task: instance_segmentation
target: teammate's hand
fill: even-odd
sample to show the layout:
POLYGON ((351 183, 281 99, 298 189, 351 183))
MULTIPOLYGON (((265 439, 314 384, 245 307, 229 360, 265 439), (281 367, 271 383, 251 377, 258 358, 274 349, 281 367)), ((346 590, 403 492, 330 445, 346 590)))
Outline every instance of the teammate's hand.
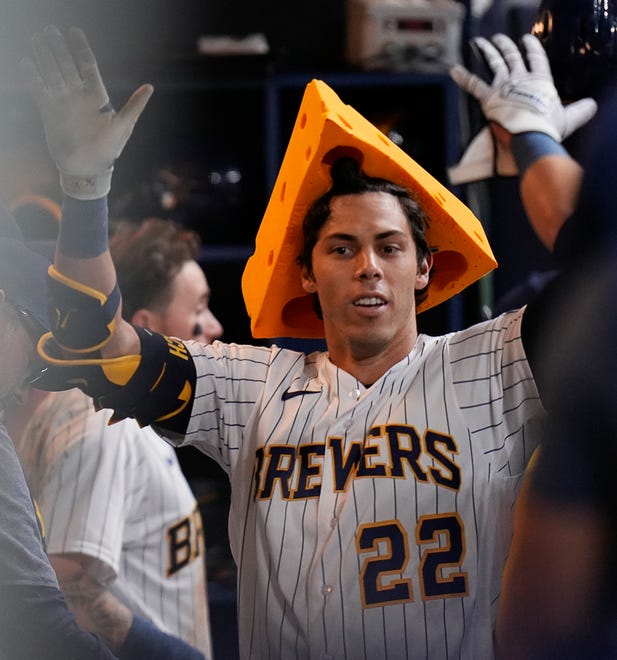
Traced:
POLYGON ((547 55, 538 39, 529 33, 522 37, 528 69, 521 52, 510 38, 503 34, 497 34, 489 41, 481 37, 474 40, 476 47, 481 51, 494 75, 490 84, 460 65, 453 67, 450 72, 451 76, 458 85, 478 100, 487 120, 496 122, 512 134, 533 131, 545 133, 560 142, 592 118, 597 110, 597 103, 591 98, 582 99, 566 106, 562 104, 554 84, 547 55))
MULTIPOLYGON (((493 74, 493 80, 489 83, 460 65, 453 67, 450 72, 451 77, 460 87, 478 100, 488 121, 497 123, 511 134, 535 131, 547 134, 560 143, 593 117, 597 110, 596 102, 588 97, 567 105, 562 104, 554 84, 546 52, 537 38, 530 34, 523 35, 522 39, 527 65, 521 52, 510 38, 502 34, 496 34, 490 41, 481 37, 474 39, 473 43, 484 57, 493 74)), ((460 162, 449 170, 451 181, 457 183, 487 178, 496 174, 507 176, 517 174, 518 170, 508 147, 498 140, 492 140, 485 130, 473 140, 460 162)))
POLYGON ((34 97, 40 109, 50 155, 59 168, 62 188, 67 195, 80 199, 96 199, 106 195, 110 189, 113 164, 123 150, 136 122, 153 92, 152 85, 143 85, 135 91, 124 107, 117 113, 113 110, 94 55, 83 32, 77 28, 69 28, 66 41, 56 26, 47 26, 42 33, 35 34, 32 40, 34 54, 33 59, 25 58, 21 62, 34 97))

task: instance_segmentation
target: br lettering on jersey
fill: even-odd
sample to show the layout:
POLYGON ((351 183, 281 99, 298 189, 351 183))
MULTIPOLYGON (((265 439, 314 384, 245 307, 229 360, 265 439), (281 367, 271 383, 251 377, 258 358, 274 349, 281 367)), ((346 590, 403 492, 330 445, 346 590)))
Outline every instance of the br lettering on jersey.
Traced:
POLYGON ((332 467, 333 483, 327 485, 337 492, 345 492, 350 479, 375 478, 415 478, 418 482, 438 485, 458 492, 461 482, 461 469, 451 457, 459 452, 452 436, 428 429, 420 435, 414 426, 402 424, 389 424, 372 427, 362 441, 355 441, 347 445, 342 437, 330 437, 323 443, 272 445, 261 447, 256 451, 255 478, 255 500, 266 500, 274 497, 276 492, 285 500, 300 500, 319 497, 322 486, 323 468, 325 461, 331 461, 332 467))

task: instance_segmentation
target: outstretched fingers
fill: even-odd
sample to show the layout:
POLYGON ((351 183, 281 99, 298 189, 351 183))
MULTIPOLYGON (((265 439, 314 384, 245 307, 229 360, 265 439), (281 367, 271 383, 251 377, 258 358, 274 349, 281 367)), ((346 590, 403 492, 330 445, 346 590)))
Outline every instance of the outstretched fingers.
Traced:
POLYGON ((493 73, 492 86, 498 86, 510 76, 510 71, 502 53, 491 41, 482 37, 477 37, 472 40, 472 45, 474 49, 485 61, 488 67, 493 73))
POLYGON ((451 77, 459 87, 480 101, 487 97, 491 91, 490 86, 478 76, 472 73, 464 67, 460 65, 455 65, 449 72, 451 77))
POLYGON ((35 99, 39 107, 43 109, 48 97, 47 85, 40 74, 38 68, 32 59, 28 57, 23 57, 19 63, 23 78, 30 92, 35 99))
POLYGON ((105 85, 101 76, 96 58, 84 33, 80 28, 75 27, 71 27, 68 32, 68 39, 77 64, 78 69, 86 90, 96 101, 98 109, 104 109, 109 103, 109 97, 105 85))
POLYGON ((538 38, 531 34, 525 34, 521 40, 526 52, 526 55, 529 65, 531 71, 552 80, 552 74, 547 54, 544 48, 538 38))
POLYGON ((520 50, 511 38, 504 34, 496 34, 493 38, 493 42, 499 51, 501 56, 505 62, 509 71, 510 76, 517 76, 527 73, 527 68, 520 50))
POLYGON ((121 123, 129 125, 132 128, 139 118, 153 93, 154 89, 151 84, 144 84, 139 87, 131 96, 122 109, 118 112, 117 119, 121 123))
POLYGON ((64 37, 58 28, 52 24, 44 28, 43 35, 49 51, 55 60, 57 68, 66 86, 70 89, 79 87, 82 83, 80 74, 74 58, 64 37))
POLYGON ((565 106, 564 113, 565 122, 564 135, 568 136, 592 119, 596 113, 598 107, 596 101, 592 98, 584 98, 565 106))
POLYGON ((55 96, 65 93, 67 88, 61 71, 50 44, 46 33, 37 32, 33 35, 32 40, 33 58, 32 62, 37 74, 37 80, 39 80, 49 95, 55 96))

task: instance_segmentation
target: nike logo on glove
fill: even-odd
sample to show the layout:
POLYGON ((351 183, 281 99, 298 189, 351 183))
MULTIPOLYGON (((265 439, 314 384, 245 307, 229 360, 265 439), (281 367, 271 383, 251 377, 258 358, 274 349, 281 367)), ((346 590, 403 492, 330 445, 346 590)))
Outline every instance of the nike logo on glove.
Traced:
POLYGON ((294 397, 301 396, 308 394, 321 394, 321 390, 293 390, 287 389, 282 395, 282 400, 285 401, 294 397))

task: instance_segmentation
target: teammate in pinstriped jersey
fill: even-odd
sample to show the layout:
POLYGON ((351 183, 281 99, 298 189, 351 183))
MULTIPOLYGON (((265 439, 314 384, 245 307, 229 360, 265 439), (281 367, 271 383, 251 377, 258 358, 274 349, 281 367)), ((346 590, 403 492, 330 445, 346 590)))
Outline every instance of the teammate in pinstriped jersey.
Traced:
MULTIPOLYGON (((83 387, 122 416, 133 415, 142 422, 152 422, 175 443, 195 445, 218 461, 228 472, 232 485, 230 539, 239 570, 240 651, 244 658, 492 658, 492 626, 511 533, 511 517, 521 475, 538 441, 544 412, 532 370, 544 308, 538 304, 438 338, 418 334, 415 309, 429 290, 433 257, 425 236, 426 217, 407 191, 388 180, 365 176, 356 157, 344 157, 328 164, 333 187, 312 205, 305 219, 301 279, 305 292, 314 294, 323 320, 328 351, 307 355, 287 349, 187 342, 141 334, 116 316, 97 363, 88 365, 74 357, 83 340, 57 327, 50 347, 40 346, 51 365, 79 372, 83 387), (141 356, 125 384, 111 383, 108 374, 112 356, 141 356), (146 393, 143 362, 162 374, 146 393), (52 346, 63 338, 66 358, 54 358, 52 346)), ((116 276, 100 232, 109 175, 104 154, 76 128, 64 129, 53 116, 53 102, 37 92, 49 143, 62 146, 51 152, 64 176, 65 207, 56 265, 67 288, 113 292, 116 276), (87 155, 88 166, 75 167, 87 155)), ((525 162, 522 192, 527 200, 561 191, 567 176, 575 182, 579 168, 563 151, 525 162)), ((98 130, 103 142, 117 157, 124 145, 105 124, 122 126, 126 111, 104 119, 75 105, 81 124, 98 130)), ((555 242, 554 215, 531 205, 533 226, 551 248, 555 242)), ((150 90, 141 87, 127 104, 141 108, 150 90)), ((560 227, 567 216, 567 194, 557 212, 560 227)), ((55 78, 39 64, 38 75, 53 87, 55 78)), ((62 297, 54 298, 59 318, 64 318, 62 297)))
MULTIPOLYGON (((16 445, 31 488, 41 508, 47 531, 47 549, 64 591, 74 599, 87 599, 82 582, 74 577, 77 564, 88 577, 102 584, 134 613, 153 622, 161 630, 178 637, 212 658, 202 521, 194 495, 182 473, 174 450, 149 427, 140 429, 134 420, 125 420, 108 427, 109 411, 95 411, 90 398, 75 389, 65 392, 51 393, 31 407, 29 422, 16 445)), ((124 311, 134 323, 206 343, 222 334, 222 327, 209 308, 209 285, 196 258, 200 242, 196 234, 163 219, 150 218, 139 224, 117 224, 111 249, 126 292, 124 311)))
POLYGON ((125 420, 108 427, 109 411, 95 412, 91 399, 78 390, 51 393, 39 402, 18 444, 20 459, 26 466, 28 482, 40 507, 46 528, 47 551, 69 601, 86 598, 86 594, 80 595, 84 582, 73 578, 66 565, 67 561, 78 562, 86 575, 101 583, 134 613, 153 622, 159 629, 182 639, 211 657, 202 523, 195 499, 180 469, 174 450, 149 428, 140 429, 134 420, 125 420))
POLYGON ((45 529, 38 507, 33 499, 8 430, 6 412, 25 397, 30 384, 41 367, 35 352, 36 342, 48 321, 44 289, 40 287, 49 263, 48 259, 26 247, 15 220, 0 204, 0 334, 2 338, 0 365, 0 550, 0 657, 9 660, 29 660, 40 657, 49 660, 119 659, 126 660, 183 658, 187 660, 204 660, 203 654, 180 640, 163 633, 148 622, 133 614, 107 591, 93 602, 79 601, 75 614, 69 607, 45 550, 45 529))

